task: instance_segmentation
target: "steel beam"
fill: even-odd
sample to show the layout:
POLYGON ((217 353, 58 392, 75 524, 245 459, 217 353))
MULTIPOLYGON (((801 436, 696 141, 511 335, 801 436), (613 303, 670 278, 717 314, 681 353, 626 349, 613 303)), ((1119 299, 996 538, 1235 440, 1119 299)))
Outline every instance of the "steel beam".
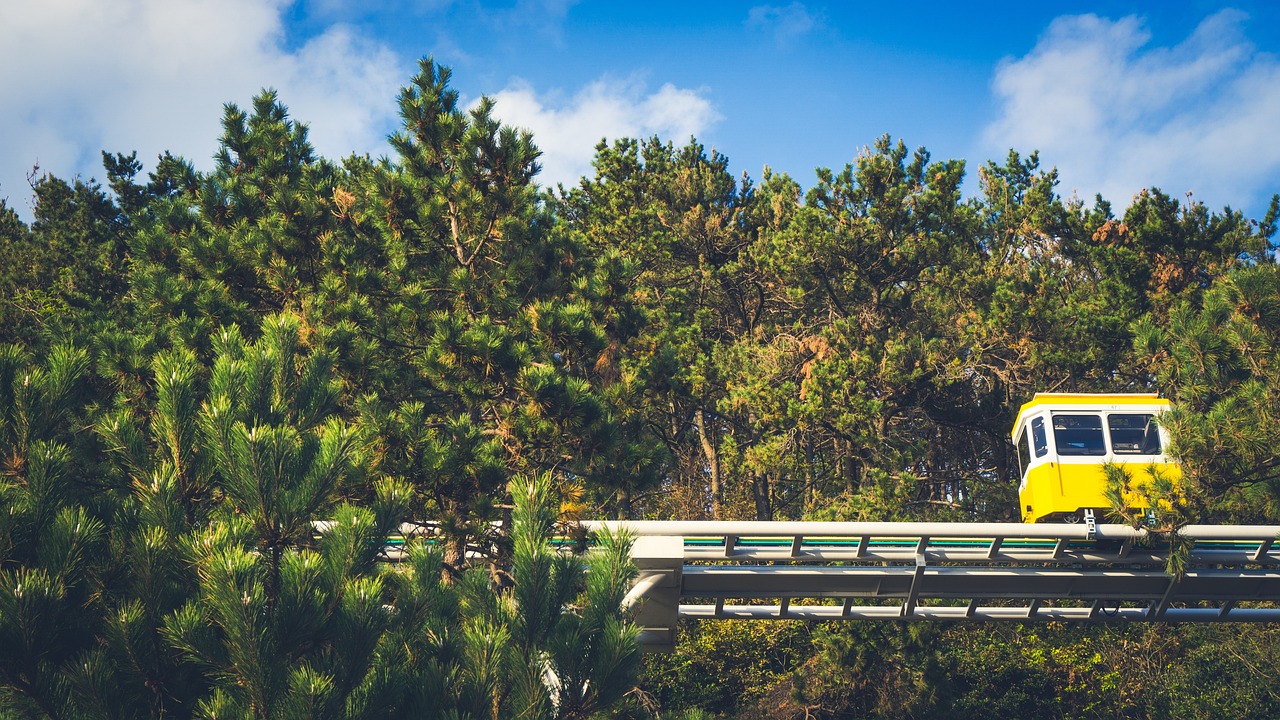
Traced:
MULTIPOLYGON (((1039 605, 1031 619, 1031 605, 1007 606, 940 606, 918 605, 907 619, 916 620, 961 620, 1025 622, 1055 621, 1070 622, 1148 621, 1148 608, 1124 606, 1095 613, 1091 607, 1058 607, 1039 605)), ((679 612, 681 618, 702 619, 710 618, 768 620, 789 619, 822 621, 835 620, 902 620, 900 605, 853 605, 847 608, 841 605, 790 605, 783 614, 779 605, 726 605, 681 604, 679 612)), ((1224 622, 1269 623, 1280 622, 1280 608, 1244 608, 1234 607, 1224 614, 1221 608, 1169 608, 1159 620, 1167 623, 1190 622, 1224 622)))

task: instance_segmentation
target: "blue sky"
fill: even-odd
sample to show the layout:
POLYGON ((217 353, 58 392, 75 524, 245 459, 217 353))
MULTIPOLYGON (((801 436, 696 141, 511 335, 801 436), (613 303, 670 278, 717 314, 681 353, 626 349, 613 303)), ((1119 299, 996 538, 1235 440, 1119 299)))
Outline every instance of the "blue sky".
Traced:
POLYGON ((163 149, 182 154, 204 169, 211 164, 223 102, 246 105, 261 86, 275 87, 296 118, 309 123, 320 154, 387 153, 386 135, 396 129, 395 96, 425 54, 454 68, 454 86, 467 101, 491 94, 503 120, 531 129, 544 153, 542 181, 571 183, 588 170, 593 147, 602 137, 657 135, 680 143, 692 136, 728 155, 734 168, 758 178, 765 164, 808 185, 817 166, 842 167, 883 133, 929 149, 935 158, 966 158, 972 176, 980 162, 1034 149, 1062 174, 1061 193, 1090 199, 1099 191, 1121 210, 1144 185, 1261 215, 1280 181, 1280 3, 1179 1, 1066 3, 846 2, 617 2, 541 0, 498 3, 439 0, 9 0, 0 6, 0 195, 29 218, 26 174, 33 164, 61 176, 102 177, 98 150, 137 151, 148 167, 163 149))

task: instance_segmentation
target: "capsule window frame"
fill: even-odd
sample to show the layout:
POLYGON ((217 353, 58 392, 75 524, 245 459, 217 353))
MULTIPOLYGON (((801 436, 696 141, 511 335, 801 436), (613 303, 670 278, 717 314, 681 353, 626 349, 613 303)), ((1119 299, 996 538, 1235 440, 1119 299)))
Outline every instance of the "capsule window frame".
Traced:
POLYGON ((1021 429, 1015 444, 1016 452, 1020 468, 1020 474, 1021 484, 1025 485, 1033 460, 1031 454, 1029 442, 1029 429, 1025 424, 1021 429))

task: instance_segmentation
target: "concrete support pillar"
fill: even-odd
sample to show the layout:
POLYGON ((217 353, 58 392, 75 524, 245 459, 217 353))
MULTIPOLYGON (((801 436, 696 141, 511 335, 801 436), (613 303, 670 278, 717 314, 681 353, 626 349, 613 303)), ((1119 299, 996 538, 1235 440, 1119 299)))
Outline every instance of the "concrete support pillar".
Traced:
POLYGON ((643 536, 635 538, 632 550, 632 560, 639 571, 637 581, 623 602, 624 608, 634 609, 633 621, 641 628, 640 642, 644 652, 671 652, 674 648, 678 618, 684 554, 682 536, 643 536))

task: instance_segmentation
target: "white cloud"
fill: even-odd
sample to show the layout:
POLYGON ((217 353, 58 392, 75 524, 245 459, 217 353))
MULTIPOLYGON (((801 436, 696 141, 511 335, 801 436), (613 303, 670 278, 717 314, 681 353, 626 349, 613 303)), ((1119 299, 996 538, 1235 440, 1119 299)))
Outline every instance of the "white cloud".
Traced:
POLYGON ((601 139, 640 138, 656 135, 679 144, 706 131, 722 118, 701 92, 665 84, 658 91, 647 94, 643 84, 635 80, 621 82, 602 79, 589 84, 566 102, 554 94, 540 97, 527 83, 520 81, 491 96, 496 102, 494 114, 505 123, 532 131, 535 142, 542 151, 540 182, 545 185, 572 184, 590 172, 595 146, 601 139))
POLYGON ((1038 148, 1043 162, 1060 168, 1063 193, 1077 192, 1085 200, 1099 193, 1122 209, 1141 188, 1155 186, 1176 197, 1188 192, 1215 207, 1227 204, 1259 211, 1272 192, 1280 191, 1280 66, 1274 55, 1258 51, 1243 35, 1244 14, 1228 9, 1206 18, 1188 38, 1173 47, 1149 47, 1150 35, 1139 18, 1129 17, 1114 21, 1091 15, 1057 18, 1029 55, 1001 62, 993 83, 999 106, 999 117, 985 129, 984 150, 988 157, 1001 157, 1010 147, 1025 153, 1038 148))
POLYGON ((148 170, 157 154, 168 149, 207 169, 216 150, 223 103, 234 102, 244 108, 262 87, 275 87, 294 118, 310 125, 312 142, 323 156, 340 157, 352 152, 381 152, 394 123, 396 90, 409 73, 392 52, 337 24, 295 50, 286 48, 282 18, 289 0, 45 0, 39 3, 0 3, 0 95, 7 99, 0 106, 0 196, 25 215, 30 198, 24 174, 38 161, 42 171, 61 176, 104 177, 98 151, 136 151, 148 170))
POLYGON ((515 6, 506 12, 497 12, 497 19, 500 24, 508 24, 529 27, 549 38, 558 45, 563 45, 563 26, 570 9, 577 4, 579 0, 516 0, 515 6))
POLYGON ((753 7, 748 11, 747 26, 772 31, 777 44, 784 47, 790 46, 792 42, 808 33, 819 24, 803 4, 797 1, 785 6, 762 5, 753 7))
POLYGON ((400 86, 408 81, 410 72, 389 49, 355 35, 347 27, 335 26, 297 51, 286 63, 288 75, 281 88, 282 99, 296 118, 309 123, 309 137, 320 154, 336 158, 355 152, 379 154, 386 150, 385 137, 397 124, 397 97, 400 86))

